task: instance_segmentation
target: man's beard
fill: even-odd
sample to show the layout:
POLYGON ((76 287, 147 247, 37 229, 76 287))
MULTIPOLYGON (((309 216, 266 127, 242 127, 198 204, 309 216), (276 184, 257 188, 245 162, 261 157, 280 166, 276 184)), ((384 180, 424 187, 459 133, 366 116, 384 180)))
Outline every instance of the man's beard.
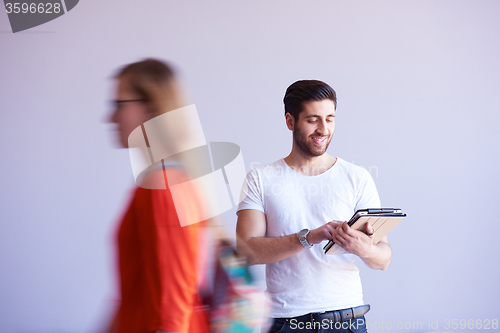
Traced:
POLYGON ((310 157, 315 157, 323 155, 326 151, 329 145, 331 140, 331 136, 327 138, 328 142, 324 145, 320 147, 314 147, 312 142, 308 142, 308 137, 301 132, 296 127, 293 131, 293 139, 300 153, 305 156, 310 157))

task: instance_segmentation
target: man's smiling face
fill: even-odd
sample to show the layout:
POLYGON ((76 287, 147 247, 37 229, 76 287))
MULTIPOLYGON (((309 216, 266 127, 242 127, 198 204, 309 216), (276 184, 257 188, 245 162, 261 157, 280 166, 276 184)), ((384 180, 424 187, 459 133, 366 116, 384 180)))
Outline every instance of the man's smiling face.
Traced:
POLYGON ((319 101, 311 101, 303 103, 303 111, 299 113, 298 119, 294 121, 293 134, 294 144, 302 155, 308 157, 314 157, 323 155, 326 151, 329 145, 335 129, 335 106, 332 100, 327 99, 319 101))

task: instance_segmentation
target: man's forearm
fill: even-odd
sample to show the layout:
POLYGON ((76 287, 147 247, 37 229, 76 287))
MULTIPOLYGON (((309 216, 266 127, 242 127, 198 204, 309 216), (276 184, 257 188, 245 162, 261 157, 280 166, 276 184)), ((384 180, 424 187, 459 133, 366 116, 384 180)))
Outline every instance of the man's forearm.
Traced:
POLYGON ((384 270, 388 268, 390 264, 392 256, 392 250, 389 244, 381 241, 377 244, 372 246, 372 250, 364 256, 360 257, 370 268, 384 270))
POLYGON ((247 255, 247 260, 249 265, 274 263, 290 257, 304 250, 304 248, 297 238, 297 233, 280 237, 254 237, 247 240, 244 245, 247 248, 245 252, 247 255))

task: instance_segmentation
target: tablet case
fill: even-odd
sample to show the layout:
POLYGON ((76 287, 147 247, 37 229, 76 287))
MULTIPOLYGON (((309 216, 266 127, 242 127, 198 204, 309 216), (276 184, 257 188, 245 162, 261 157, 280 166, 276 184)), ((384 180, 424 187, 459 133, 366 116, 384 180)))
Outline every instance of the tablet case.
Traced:
MULTIPOLYGON (((380 208, 378 209, 368 209, 358 210, 349 221, 348 225, 354 229, 363 231, 367 222, 371 224, 374 230, 373 243, 376 244, 396 226, 400 222, 407 216, 403 214, 399 208, 380 208)), ((324 247, 325 254, 338 254, 349 253, 331 240, 324 247)))

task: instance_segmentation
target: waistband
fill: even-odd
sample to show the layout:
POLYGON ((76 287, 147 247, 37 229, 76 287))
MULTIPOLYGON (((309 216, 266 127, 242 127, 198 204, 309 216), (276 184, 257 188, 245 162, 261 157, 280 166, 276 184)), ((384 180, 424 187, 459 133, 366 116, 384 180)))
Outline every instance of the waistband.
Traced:
POLYGON ((310 313, 295 317, 283 318, 289 320, 296 319, 297 322, 318 321, 322 321, 326 319, 332 322, 342 322, 347 321, 361 317, 365 314, 370 310, 370 304, 349 308, 330 311, 319 312, 315 313, 310 313))

